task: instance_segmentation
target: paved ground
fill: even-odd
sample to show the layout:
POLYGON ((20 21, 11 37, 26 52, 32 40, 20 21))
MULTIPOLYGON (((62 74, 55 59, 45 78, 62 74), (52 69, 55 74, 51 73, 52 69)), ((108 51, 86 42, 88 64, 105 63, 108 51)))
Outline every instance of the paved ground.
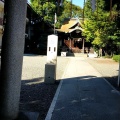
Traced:
POLYGON ((20 106, 20 111, 38 112, 40 116, 40 120, 44 120, 51 103, 55 93, 58 86, 59 81, 62 76, 64 72, 64 70, 68 62, 69 58, 63 57, 58 57, 57 60, 58 65, 57 66, 57 71, 56 75, 57 80, 56 84, 52 85, 48 85, 44 84, 44 74, 45 70, 46 56, 32 55, 25 55, 23 61, 22 81, 21 91, 20 106))
MULTIPOLYGON (((46 120, 107 120, 105 119, 112 120, 119 120, 120 118, 120 113, 119 115, 120 109, 120 103, 119 105, 120 97, 120 93, 116 90, 111 87, 97 70, 86 61, 88 60, 80 57, 78 58, 73 57, 75 58, 71 58, 63 77, 58 90, 52 103, 46 118, 46 120)), ((103 66, 102 69, 106 69, 104 64, 104 68, 103 66)))
POLYGON ((101 58, 86 58, 86 61, 92 65, 105 79, 106 77, 106 80, 112 84, 116 89, 120 91, 120 87, 118 87, 118 74, 119 70, 118 72, 119 68, 119 63, 112 60, 113 59, 101 58))
POLYGON ((118 62, 113 61, 112 59, 104 58, 86 58, 87 62, 88 62, 96 69, 103 75, 101 76, 109 76, 110 77, 119 75, 118 74, 118 62))
MULTIPOLYGON (((24 55, 23 64, 22 79, 22 80, 26 80, 40 78, 42 82, 44 80, 43 77, 44 79, 44 74, 45 70, 46 58, 47 60, 46 56, 35 55, 31 55, 27 54, 29 55, 24 55)), ((56 78, 57 80, 61 79, 62 74, 64 73, 64 70, 66 66, 69 59, 70 58, 64 57, 57 57, 57 69, 56 78)))
MULTIPOLYGON (((58 62, 57 69, 57 80, 56 84, 52 85, 48 85, 44 84, 44 69, 46 61, 46 56, 32 55, 26 55, 25 54, 23 63, 22 82, 21 95, 20 106, 20 110, 22 111, 39 112, 39 118, 40 120, 44 120, 48 110, 53 98, 55 93, 58 86, 59 80, 61 79, 70 60, 74 58, 75 57, 58 57, 57 62, 58 62)), ((85 61, 92 65, 98 71, 104 76, 107 78, 111 78, 113 77, 111 76, 116 76, 118 72, 118 63, 111 61, 113 60, 98 58, 100 59, 94 58, 87 58, 85 55, 85 59, 82 61, 85 61)), ((81 70, 81 66, 79 66, 77 65, 79 70, 81 70)), ((113 78, 112 81, 112 83, 117 83, 115 82, 116 78, 113 82, 113 78)), ((77 58, 77 61, 79 61, 79 57, 77 58)), ((72 70, 73 72, 75 71, 73 70, 72 70)), ((75 77, 77 77, 76 75, 75 77)))

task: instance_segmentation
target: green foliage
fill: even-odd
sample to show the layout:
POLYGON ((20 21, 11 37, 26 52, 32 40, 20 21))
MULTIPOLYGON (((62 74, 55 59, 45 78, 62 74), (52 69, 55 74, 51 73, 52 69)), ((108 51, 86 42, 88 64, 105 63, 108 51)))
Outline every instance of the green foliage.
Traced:
POLYGON ((112 58, 114 61, 119 62, 120 56, 120 55, 114 55, 112 58))
POLYGON ((83 27, 84 29, 83 36, 85 36, 87 41, 91 41, 94 47, 99 48, 104 48, 104 50, 105 54, 112 55, 117 51, 120 38, 120 27, 118 25, 119 21, 117 20, 118 18, 119 11, 116 10, 117 6, 116 3, 112 8, 112 14, 111 16, 110 11, 105 10, 105 1, 103 0, 97 0, 98 2, 97 4, 96 2, 96 7, 95 11, 92 11, 91 4, 90 0, 87 0, 85 6, 85 15, 86 19, 85 19, 83 27))
POLYGON ((34 10, 41 16, 45 19, 44 20, 49 22, 52 23, 54 22, 54 16, 56 8, 56 6, 54 0, 52 0, 49 2, 42 0, 31 0, 31 5, 34 10))
POLYGON ((79 6, 73 5, 71 7, 71 1, 65 0, 63 0, 63 6, 61 6, 57 4, 56 4, 55 0, 49 0, 49 3, 48 1, 47 3, 48 0, 31 0, 31 5, 34 10, 41 16, 43 16, 44 20, 50 22, 52 24, 54 24, 54 16, 56 12, 57 14, 57 20, 56 27, 58 27, 58 29, 61 25, 61 24, 65 18, 75 17, 79 18, 82 17, 83 10, 79 6), (72 7, 72 11, 71 13, 71 9, 72 7))

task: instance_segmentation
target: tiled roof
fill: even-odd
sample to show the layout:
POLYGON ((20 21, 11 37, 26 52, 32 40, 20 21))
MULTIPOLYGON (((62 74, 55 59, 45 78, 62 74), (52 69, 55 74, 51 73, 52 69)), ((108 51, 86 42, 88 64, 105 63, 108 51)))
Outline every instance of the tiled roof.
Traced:
POLYGON ((72 19, 68 19, 63 22, 63 24, 60 29, 56 29, 57 31, 62 32, 69 33, 74 31, 75 30, 82 30, 80 31, 84 30, 82 28, 77 26, 77 24, 80 24, 79 19, 75 18, 70 18, 72 19), (73 26, 74 28, 72 28, 73 26), (74 27, 74 26, 75 26, 76 27, 74 27))
POLYGON ((61 29, 69 29, 73 26, 77 24, 79 21, 75 19, 70 19, 69 21, 65 21, 61 27, 61 29))

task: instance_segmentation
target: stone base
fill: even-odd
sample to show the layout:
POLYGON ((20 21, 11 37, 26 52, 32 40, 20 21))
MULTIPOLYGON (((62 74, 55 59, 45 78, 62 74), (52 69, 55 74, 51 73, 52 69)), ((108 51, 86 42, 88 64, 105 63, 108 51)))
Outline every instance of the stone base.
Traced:
POLYGON ((66 53, 68 52, 61 52, 61 56, 62 56, 66 57, 66 53))
POLYGON ((90 53, 89 52, 88 57, 93 58, 99 57, 97 56, 99 55, 92 53, 94 54, 90 53))
POLYGON ((46 65, 45 63, 45 77, 44 82, 48 84, 54 84, 56 79, 56 65, 55 64, 51 64, 47 63, 46 65))

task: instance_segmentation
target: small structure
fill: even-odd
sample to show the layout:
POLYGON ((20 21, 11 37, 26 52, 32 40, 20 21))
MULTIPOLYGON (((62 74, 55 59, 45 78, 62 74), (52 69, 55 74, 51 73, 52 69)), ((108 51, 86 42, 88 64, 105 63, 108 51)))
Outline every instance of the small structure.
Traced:
POLYGON ((58 40, 58 36, 54 35, 50 35, 48 36, 48 40, 47 44, 48 42, 47 47, 47 63, 45 65, 45 83, 48 83, 53 84, 55 82, 56 78, 56 71, 57 57, 57 52, 58 40))
POLYGON ((83 32, 82 25, 79 19, 75 18, 67 18, 69 19, 65 19, 60 29, 56 29, 57 33, 58 31, 59 41, 59 45, 61 48, 61 50, 62 52, 67 51, 75 53, 85 53, 89 52, 89 51, 91 44, 88 42, 86 42, 84 36, 82 36, 82 30, 83 32))

